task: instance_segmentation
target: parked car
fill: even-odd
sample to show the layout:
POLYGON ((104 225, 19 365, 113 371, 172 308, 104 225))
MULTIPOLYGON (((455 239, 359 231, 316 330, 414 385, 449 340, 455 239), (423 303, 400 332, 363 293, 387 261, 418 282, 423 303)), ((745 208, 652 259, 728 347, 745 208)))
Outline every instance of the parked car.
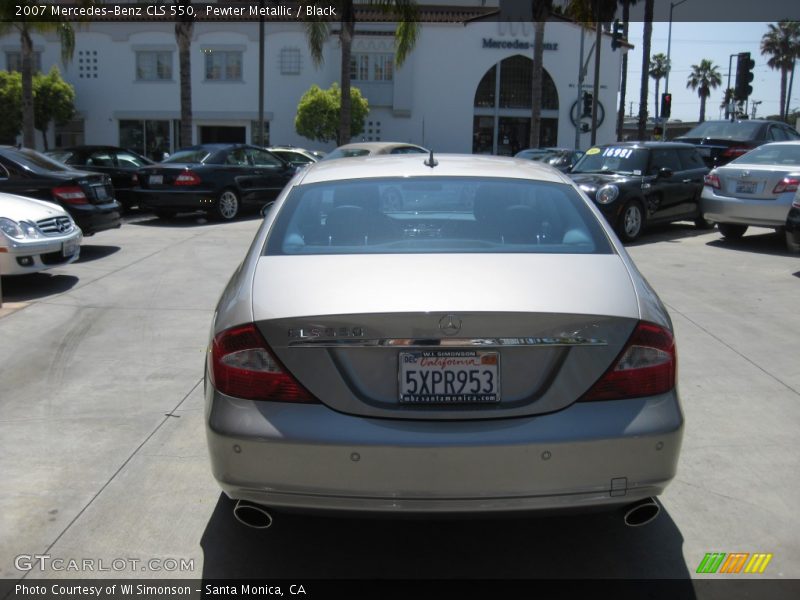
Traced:
POLYGON ((114 198, 114 191, 111 180, 107 175, 76 170, 31 149, 6 146, 0 146, 0 191, 57 203, 65 209, 80 228, 85 236, 91 236, 98 232, 113 228, 119 228, 121 224, 121 206, 114 198))
POLYGON ((179 150, 163 162, 138 170, 139 186, 136 191, 139 204, 151 209, 159 218, 170 218, 180 211, 190 211, 203 210, 222 220, 233 220, 246 208, 259 208, 275 198, 296 172, 296 168, 266 149, 244 144, 203 144, 179 150))
POLYGON ((363 156, 394 154, 411 154, 428 153, 428 150, 420 146, 412 144, 395 142, 361 142, 342 145, 324 156, 321 160, 330 160, 363 156))
POLYGON ((299 173, 292 186, 285 188, 265 218, 243 262, 225 289, 215 312, 206 367, 206 430, 213 474, 227 495, 239 501, 234 514, 245 523, 262 527, 270 524, 269 507, 404 514, 526 511, 627 506, 628 524, 644 524, 658 513, 653 499, 674 476, 684 427, 676 383, 675 345, 669 315, 609 227, 567 176, 533 161, 470 155, 440 156, 370 157, 317 163, 299 173), (380 200, 383 188, 392 186, 442 200, 438 211, 383 211, 380 200), (466 185, 475 189, 470 207, 449 203, 466 185))
POLYGON ((286 146, 273 146, 266 149, 296 167, 304 167, 321 159, 311 152, 301 148, 286 146))
POLYGON ((522 158, 536 161, 543 162, 552 166, 563 172, 570 170, 584 154, 582 151, 568 148, 562 148, 548 147, 546 148, 534 148, 522 150, 515 155, 516 158, 522 158))
POLYGON ((79 256, 82 233, 73 220, 60 206, 52 203, 0 192, 0 275, 17 275, 37 272, 76 261, 79 256))
POLYGON ((785 225, 787 217, 800 182, 800 141, 763 144, 724 166, 716 168, 706 176, 701 200, 703 213, 706 218, 717 222, 721 234, 728 239, 737 239, 742 237, 750 225, 782 229, 785 225))
POLYGON ((87 171, 107 174, 111 179, 115 192, 115 199, 122 205, 123 209, 128 210, 136 204, 134 189, 138 184, 137 172, 142 167, 153 164, 154 162, 130 150, 112 146, 86 145, 56 149, 45 152, 46 156, 72 167, 87 171))
POLYGON ((786 241, 789 251, 796 253, 800 253, 800 188, 796 193, 785 223, 786 235, 786 241))
POLYGON ((699 201, 705 175, 709 172, 696 149, 692 145, 668 142, 623 142, 590 148, 568 174, 595 203, 623 241, 629 242, 637 239, 648 225, 685 220, 693 220, 698 228, 709 228, 714 225, 702 218, 699 201))
POLYGON ((674 138, 676 142, 690 143, 696 146, 706 164, 710 168, 724 165, 754 148, 766 143, 780 141, 800 140, 800 134, 793 128, 782 122, 766 120, 747 120, 731 121, 722 120, 718 121, 705 121, 681 136, 674 138))

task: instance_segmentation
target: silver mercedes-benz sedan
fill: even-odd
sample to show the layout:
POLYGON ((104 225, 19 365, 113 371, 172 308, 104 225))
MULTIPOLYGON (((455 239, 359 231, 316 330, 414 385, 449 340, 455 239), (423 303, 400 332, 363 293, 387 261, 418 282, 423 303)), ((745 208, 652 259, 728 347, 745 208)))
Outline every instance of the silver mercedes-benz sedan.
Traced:
POLYGON ((654 499, 675 475, 684 426, 676 385, 676 350, 669 315, 599 212, 567 177, 534 161, 490 157, 428 154, 321 161, 295 175, 267 214, 248 253, 224 292, 215 313, 206 365, 206 424, 213 474, 227 495, 239 501, 234 512, 243 523, 264 527, 272 523, 268 508, 401 514, 484 513, 625 507, 628 524, 644 524, 659 512, 654 499), (379 200, 384 187, 400 189, 411 209, 388 209, 379 200))

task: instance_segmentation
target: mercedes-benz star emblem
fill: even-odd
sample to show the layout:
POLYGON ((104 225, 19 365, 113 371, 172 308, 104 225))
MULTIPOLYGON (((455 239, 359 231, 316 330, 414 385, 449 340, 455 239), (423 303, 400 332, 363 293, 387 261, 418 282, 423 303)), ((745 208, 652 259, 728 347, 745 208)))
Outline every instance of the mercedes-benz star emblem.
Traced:
POLYGON ((446 335, 451 336, 457 334, 461 330, 462 322, 460 318, 453 314, 448 314, 439 319, 439 329, 446 335))

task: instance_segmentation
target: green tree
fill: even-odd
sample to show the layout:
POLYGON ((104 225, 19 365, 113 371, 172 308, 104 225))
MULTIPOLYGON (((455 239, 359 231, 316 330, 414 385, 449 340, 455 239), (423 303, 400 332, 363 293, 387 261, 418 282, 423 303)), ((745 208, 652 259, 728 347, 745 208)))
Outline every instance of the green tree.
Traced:
POLYGON ((699 65, 692 65, 692 71, 687 80, 687 87, 697 91, 700 98, 700 111, 699 122, 703 122, 705 119, 706 99, 710 96, 711 90, 716 88, 723 82, 717 66, 711 61, 706 59, 702 59, 699 65))
MULTIPOLYGON (((340 132, 340 124, 342 109, 342 92, 337 83, 333 83, 329 89, 325 90, 314 84, 303 96, 298 104, 297 113, 295 120, 295 128, 298 134, 304 137, 321 142, 329 142, 337 139, 340 132)), ((353 137, 364 131, 364 123, 369 110, 368 101, 362 95, 358 88, 350 86, 350 116, 349 129, 353 137)))
POLYGON ((21 74, 17 72, 0 71, 0 106, 2 106, 2 118, 0 118, 0 143, 12 144, 16 142, 16 138, 19 134, 22 126, 22 85, 21 74))
POLYGON ((51 122, 61 125, 70 120, 74 113, 75 92, 73 87, 62 79, 58 67, 54 65, 48 74, 35 74, 33 82, 35 127, 41 132, 45 150, 48 150, 47 131, 51 122))
POLYGON ((652 56, 648 72, 651 78, 655 79, 655 116, 657 121, 659 117, 660 80, 666 76, 670 69, 669 60, 665 54, 661 53, 657 53, 652 56))
MULTIPOLYGON (((357 134, 349 128, 352 121, 350 100, 351 74, 351 51, 353 38, 355 34, 355 15, 354 0, 336 0, 329 3, 336 9, 336 14, 340 15, 339 30, 339 41, 341 53, 340 87, 343 100, 341 106, 338 134, 336 138, 339 145, 347 143, 357 134)), ((398 24, 395 31, 395 62, 397 67, 401 67, 416 43, 418 31, 416 3, 412 0, 368 0, 367 5, 377 7, 396 16, 398 24)), ((319 67, 323 61, 323 47, 330 35, 330 23, 326 21, 307 21, 305 25, 308 44, 314 64, 319 67)))
POLYGON ((775 25, 768 24, 768 31, 761 39, 761 54, 769 56, 767 63, 770 68, 780 70, 781 75, 780 86, 780 119, 785 121, 787 110, 787 74, 794 69, 795 60, 800 57, 800 22, 784 20, 775 25))
MULTIPOLYGON (((55 33, 60 41, 62 63, 66 64, 71 61, 75 47, 75 32, 72 24, 64 22, 58 22, 39 20, 43 18, 29 17, 22 21, 15 21, 18 6, 39 7, 50 3, 43 0, 18 0, 14 2, 3 0, 0 4, 0 36, 14 30, 19 34, 21 47, 22 107, 22 121, 23 145, 27 147, 33 147, 35 143, 34 135, 35 131, 33 94, 33 70, 32 66, 33 52, 33 45, 32 34, 39 34, 46 35, 55 33)), ((86 6, 92 4, 94 0, 77 0, 77 4, 86 6)))

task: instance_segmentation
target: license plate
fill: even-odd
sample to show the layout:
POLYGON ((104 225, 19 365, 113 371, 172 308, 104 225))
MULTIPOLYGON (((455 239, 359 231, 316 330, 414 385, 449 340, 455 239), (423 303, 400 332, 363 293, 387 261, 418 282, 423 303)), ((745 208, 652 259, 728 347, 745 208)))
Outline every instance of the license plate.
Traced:
POLYGON ((756 182, 746 182, 740 181, 736 183, 735 189, 736 193, 740 193, 751 194, 755 193, 756 187, 756 182))
POLYGON ((95 193, 95 197, 99 200, 104 200, 108 198, 108 194, 106 188, 103 186, 94 186, 93 188, 95 193))
POLYGON ((159 185, 163 184, 163 175, 150 175, 148 181, 150 185, 159 185))
POLYGON ((426 351, 399 354, 399 402, 406 404, 427 404, 496 403, 500 402, 499 356, 498 352, 476 351, 426 351))
POLYGON ((79 250, 79 241, 75 239, 67 241, 62 244, 62 253, 64 257, 70 257, 75 255, 79 250))
POLYGON ((712 152, 710 148, 698 148, 698 150, 699 154, 703 157, 710 157, 712 152))

